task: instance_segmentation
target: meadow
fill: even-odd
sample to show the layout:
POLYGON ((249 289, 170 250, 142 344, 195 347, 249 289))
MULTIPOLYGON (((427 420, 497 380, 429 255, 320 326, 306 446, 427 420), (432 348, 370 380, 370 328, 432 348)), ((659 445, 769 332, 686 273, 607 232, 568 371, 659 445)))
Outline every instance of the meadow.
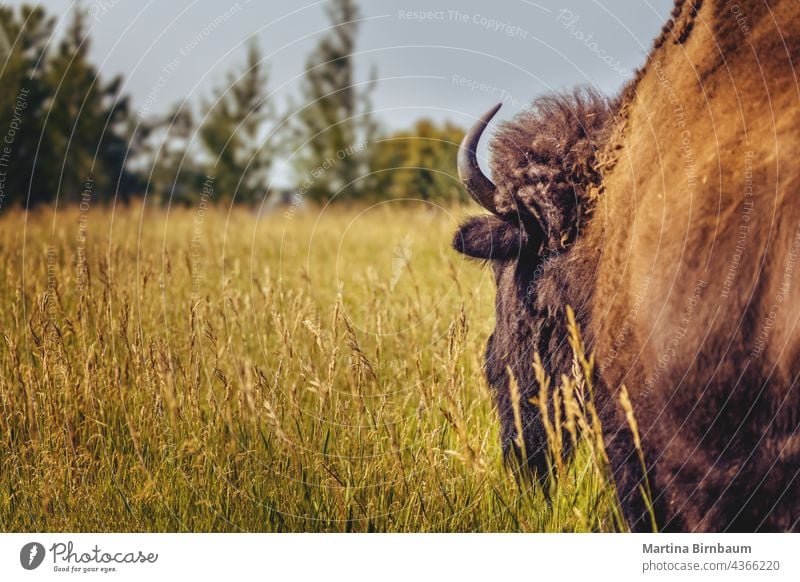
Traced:
MULTIPOLYGON (((262 216, 242 208, 208 207, 162 209, 145 206, 9 210, 0 215, 0 527, 4 531, 375 531, 402 532, 611 531, 624 529, 599 448, 579 437, 579 455, 570 463, 555 462, 550 504, 537 484, 515 478, 502 461, 497 420, 481 369, 484 344, 493 327, 494 289, 490 268, 465 261, 449 248, 458 221, 476 209, 386 203, 368 207, 283 209, 262 216)), ((560 395, 566 425, 584 422, 560 395)), ((586 383, 564 377, 569 394, 578 394, 586 383)))

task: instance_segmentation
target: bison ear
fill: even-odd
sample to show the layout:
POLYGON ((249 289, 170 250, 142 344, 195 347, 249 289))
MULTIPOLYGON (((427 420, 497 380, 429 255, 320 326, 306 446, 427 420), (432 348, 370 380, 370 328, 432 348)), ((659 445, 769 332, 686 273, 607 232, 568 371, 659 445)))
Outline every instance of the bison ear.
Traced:
POLYGON ((491 215, 484 215, 477 217, 473 217, 461 225, 453 240, 453 248, 460 253, 470 257, 485 260, 499 260, 516 258, 521 254, 528 244, 528 237, 524 230, 517 225, 491 215))

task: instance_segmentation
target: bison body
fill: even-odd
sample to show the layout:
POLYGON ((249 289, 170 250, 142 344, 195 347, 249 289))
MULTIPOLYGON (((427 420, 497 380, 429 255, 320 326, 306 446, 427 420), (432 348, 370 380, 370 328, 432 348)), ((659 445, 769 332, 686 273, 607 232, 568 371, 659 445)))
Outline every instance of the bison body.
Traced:
MULTIPOLYGON (((798 530, 800 519, 800 320, 800 89, 795 71, 800 61, 800 4, 792 0, 753 1, 730 2, 680 0, 646 64, 618 100, 607 101, 588 91, 542 99, 528 112, 501 128, 492 145, 494 183, 473 176, 464 181, 473 195, 493 215, 471 219, 457 234, 453 245, 464 254, 491 262, 497 285, 497 325, 486 349, 486 374, 495 392, 507 456, 520 458, 508 386, 510 369, 522 392, 526 465, 543 473, 545 437, 536 409, 525 401, 537 391, 531 364, 536 351, 552 376, 570 372, 572 353, 566 341, 565 309, 572 305, 589 347, 595 352, 599 403, 618 490, 631 526, 640 530, 648 525, 639 491, 643 478, 617 395, 626 385, 638 420, 659 526, 665 530, 696 531, 798 530)), ((466 138, 459 168, 467 177, 475 172, 473 149, 487 118, 466 138)))

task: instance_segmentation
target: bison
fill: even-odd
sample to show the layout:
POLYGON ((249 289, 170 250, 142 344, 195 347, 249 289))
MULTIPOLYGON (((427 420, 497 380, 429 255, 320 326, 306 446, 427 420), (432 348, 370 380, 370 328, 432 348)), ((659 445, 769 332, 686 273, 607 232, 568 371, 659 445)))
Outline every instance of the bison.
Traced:
POLYGON ((800 88, 794 66, 800 63, 800 5, 794 0, 679 0, 644 66, 616 98, 608 99, 589 89, 538 98, 529 110, 502 126, 491 144, 493 184, 480 170, 474 152, 483 131, 500 106, 490 110, 466 135, 459 152, 458 170, 466 190, 490 214, 473 218, 460 227, 452 243, 457 252, 490 263, 496 283, 496 325, 485 350, 485 374, 496 398, 504 454, 540 476, 546 472, 545 435, 538 409, 528 400, 538 392, 532 368, 533 354, 538 353, 551 376, 570 372, 573 355, 566 339, 565 313, 571 305, 587 346, 596 354, 595 380, 607 446, 621 503, 633 530, 651 526, 640 488, 646 476, 659 529, 670 531, 796 531, 800 526, 800 389, 800 279, 800 88), (647 473, 643 473, 618 396, 622 385, 627 388, 640 429, 647 473), (508 370, 519 385, 523 435, 517 438, 508 370))

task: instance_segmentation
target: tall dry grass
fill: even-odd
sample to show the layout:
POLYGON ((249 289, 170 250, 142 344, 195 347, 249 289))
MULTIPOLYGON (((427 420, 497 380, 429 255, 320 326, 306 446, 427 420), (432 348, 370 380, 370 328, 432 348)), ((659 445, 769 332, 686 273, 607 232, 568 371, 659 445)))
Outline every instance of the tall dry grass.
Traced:
POLYGON ((560 387, 550 395, 549 381, 540 369, 541 399, 557 398, 556 418, 549 418, 554 476, 549 505, 538 487, 515 481, 501 462, 497 422, 481 369, 482 349, 493 325, 493 284, 490 273, 464 262, 449 249, 449 241, 463 210, 415 209, 386 204, 368 209, 339 209, 259 217, 242 209, 112 209, 93 208, 84 216, 75 208, 6 212, 0 219, 1 298, 0 325, 0 521, 1 530, 209 531, 590 531, 623 529, 591 407, 585 354, 578 353, 574 374, 562 376, 560 387), (573 461, 562 459, 562 426, 578 451, 573 461))

